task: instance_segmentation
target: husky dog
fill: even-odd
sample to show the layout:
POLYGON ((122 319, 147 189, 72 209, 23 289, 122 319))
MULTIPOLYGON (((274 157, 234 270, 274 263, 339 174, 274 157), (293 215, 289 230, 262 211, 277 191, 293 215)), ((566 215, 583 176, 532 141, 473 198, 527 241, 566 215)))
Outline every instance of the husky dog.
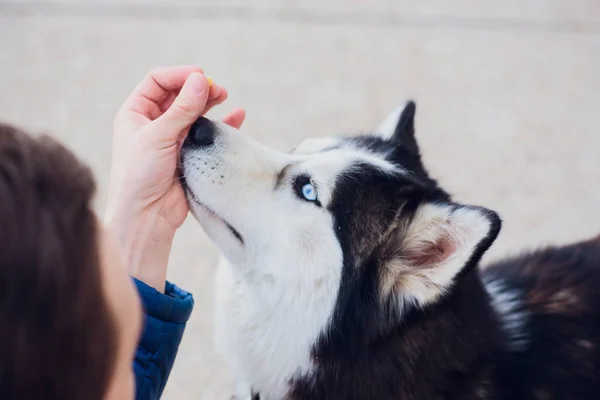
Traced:
POLYGON ((600 399, 600 238, 560 248, 549 248, 479 270, 479 260, 500 233, 501 221, 496 213, 483 207, 458 204, 429 176, 422 162, 414 131, 415 104, 411 101, 391 114, 373 135, 308 139, 288 155, 268 148, 226 125, 201 118, 190 131, 182 149, 182 171, 192 212, 225 256, 217 272, 216 299, 216 339, 237 380, 236 399, 385 399, 420 400, 453 399, 600 399))

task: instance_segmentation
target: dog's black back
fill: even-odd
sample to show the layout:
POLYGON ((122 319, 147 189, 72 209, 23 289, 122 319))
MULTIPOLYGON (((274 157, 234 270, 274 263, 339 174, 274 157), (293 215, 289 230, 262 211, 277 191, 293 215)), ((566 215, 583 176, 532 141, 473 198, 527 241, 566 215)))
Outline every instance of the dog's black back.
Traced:
POLYGON ((526 317, 523 327, 527 336, 525 345, 522 349, 505 353, 497 371, 498 392, 520 399, 596 399, 600 397, 600 237, 595 239, 563 247, 552 247, 517 258, 498 263, 485 270, 484 277, 487 281, 503 281, 521 293, 526 317))

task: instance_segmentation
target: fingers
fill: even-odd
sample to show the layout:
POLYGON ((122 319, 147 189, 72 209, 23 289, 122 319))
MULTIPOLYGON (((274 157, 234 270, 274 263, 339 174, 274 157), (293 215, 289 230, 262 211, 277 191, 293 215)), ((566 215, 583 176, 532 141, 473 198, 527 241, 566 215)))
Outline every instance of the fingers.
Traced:
POLYGON ((223 119, 223 122, 237 129, 240 129, 245 119, 245 110, 238 108, 233 111, 223 119))
POLYGON ((209 100, 207 105, 203 113, 203 115, 207 113, 215 106, 220 104, 224 102, 227 98, 228 94, 225 88, 221 87, 217 87, 219 88, 218 95, 214 98, 210 98, 209 96, 209 100))
MULTIPOLYGON (((200 68, 192 66, 176 66, 178 67, 159 68, 150 72, 129 97, 123 105, 119 113, 123 117, 130 118, 135 117, 136 124, 141 127, 154 120, 152 131, 156 132, 164 143, 176 143, 198 117, 207 113, 211 108, 224 102, 228 96, 228 92, 222 86, 215 84, 210 85, 200 68)), ((244 121, 245 115, 244 110, 235 110, 223 120, 238 129, 244 121)))
POLYGON ((204 113, 207 103, 210 90, 207 79, 200 73, 194 72, 189 75, 179 93, 165 113, 154 121, 155 125, 155 130, 161 134, 165 140, 177 141, 182 132, 186 130, 194 121, 204 113))
POLYGON ((174 67, 157 68, 151 71, 134 91, 133 94, 147 98, 155 102, 162 100, 170 91, 177 91, 181 89, 189 76, 193 73, 203 73, 203 69, 193 66, 176 66, 174 67))
POLYGON ((219 97, 220 96, 222 91, 225 90, 222 86, 216 84, 212 84, 210 88, 209 96, 209 100, 215 99, 219 97))
POLYGON ((146 104, 150 103, 157 104, 161 102, 173 91, 177 92, 182 88, 187 78, 193 73, 203 73, 202 69, 194 66, 176 66, 172 67, 158 68, 151 71, 135 89, 125 102, 124 108, 133 111, 143 113, 143 110, 139 110, 139 104, 146 104))
POLYGON ((178 92, 172 92, 168 93, 164 100, 160 103, 160 112, 158 116, 157 117, 163 114, 173 103, 178 94, 178 92))
MULTIPOLYGON (((177 92, 173 91, 169 92, 162 101, 159 106, 160 108, 160 112, 157 117, 151 119, 155 119, 167 110, 173 103, 179 92, 179 89, 177 92)), ((208 97, 209 101, 218 97, 224 88, 218 85, 214 84, 210 87, 210 89, 208 97)), ((207 80, 209 79, 207 76, 207 80)))

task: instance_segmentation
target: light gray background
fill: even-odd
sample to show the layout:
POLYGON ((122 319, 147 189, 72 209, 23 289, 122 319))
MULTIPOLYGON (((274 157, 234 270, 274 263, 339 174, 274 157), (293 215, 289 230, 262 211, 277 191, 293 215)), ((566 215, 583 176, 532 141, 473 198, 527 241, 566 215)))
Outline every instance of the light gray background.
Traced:
MULTIPOLYGON (((319 1, 281 0, 209 1, 127 0, 0 0, 0 118, 35 131, 51 131, 93 167, 99 182, 98 211, 102 210, 106 195, 112 118, 120 103, 150 68, 159 65, 198 64, 230 91, 230 101, 211 115, 220 116, 234 106, 242 105, 249 111, 245 131, 270 146, 287 150, 304 137, 370 130, 395 106, 409 96, 418 103, 417 131, 425 159, 433 175, 461 201, 484 205, 499 211, 506 222, 502 234, 488 255, 487 260, 546 243, 560 243, 600 233, 600 132, 597 120, 600 113, 600 3, 596 0, 509 0, 502 2, 468 0, 396 1, 323 0, 319 1)), ((196 304, 164 399, 225 399, 232 389, 229 375, 211 346, 212 281, 218 253, 192 219, 188 220, 177 239, 171 260, 170 279, 194 293, 196 304)))

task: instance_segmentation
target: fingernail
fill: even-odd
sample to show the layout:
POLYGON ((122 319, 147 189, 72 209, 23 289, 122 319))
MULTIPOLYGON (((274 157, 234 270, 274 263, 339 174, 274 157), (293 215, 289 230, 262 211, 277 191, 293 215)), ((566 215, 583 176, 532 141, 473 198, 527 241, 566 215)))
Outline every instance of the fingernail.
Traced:
POLYGON ((209 87, 203 84, 203 76, 199 73, 192 73, 188 78, 188 82, 192 88, 196 96, 201 96, 205 95, 206 91, 209 87))
POLYGON ((219 86, 217 85, 213 85, 210 89, 209 95, 209 99, 214 99, 218 98, 221 92, 221 90, 219 86))

